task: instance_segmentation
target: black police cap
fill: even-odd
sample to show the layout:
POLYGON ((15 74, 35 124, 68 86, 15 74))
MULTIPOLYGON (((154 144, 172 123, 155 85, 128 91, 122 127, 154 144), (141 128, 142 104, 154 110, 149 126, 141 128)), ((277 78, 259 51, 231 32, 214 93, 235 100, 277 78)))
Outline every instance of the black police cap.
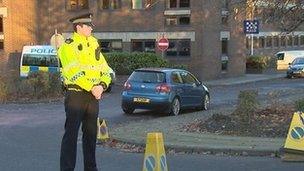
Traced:
POLYGON ((93 17, 92 13, 86 13, 88 14, 84 14, 70 19, 69 21, 74 24, 79 24, 77 23, 84 24, 88 25, 92 27, 96 26, 92 23, 92 15, 93 17))

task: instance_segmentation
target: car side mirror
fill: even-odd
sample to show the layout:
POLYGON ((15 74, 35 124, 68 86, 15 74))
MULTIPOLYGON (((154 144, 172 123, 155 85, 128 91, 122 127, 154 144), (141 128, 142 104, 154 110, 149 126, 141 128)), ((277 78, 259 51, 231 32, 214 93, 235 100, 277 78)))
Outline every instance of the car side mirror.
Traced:
POLYGON ((291 65, 293 63, 288 63, 288 65, 291 65))

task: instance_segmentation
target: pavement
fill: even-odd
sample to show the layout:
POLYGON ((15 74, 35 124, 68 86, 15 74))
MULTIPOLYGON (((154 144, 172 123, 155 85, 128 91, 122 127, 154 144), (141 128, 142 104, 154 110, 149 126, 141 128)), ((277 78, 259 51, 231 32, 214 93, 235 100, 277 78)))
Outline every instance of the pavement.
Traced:
MULTIPOLYGON (((226 114, 233 111, 233 108, 211 108, 212 109, 205 111, 196 111, 175 116, 165 116, 157 117, 152 119, 126 123, 118 126, 110 130, 111 137, 117 141, 141 146, 145 146, 147 133, 152 132, 162 132, 164 136, 164 143, 166 150, 171 149, 177 152, 190 152, 212 154, 216 154, 221 153, 226 154, 232 154, 262 156, 275 156, 280 152, 280 148, 284 145, 285 138, 270 138, 248 137, 226 136, 216 134, 188 132, 183 131, 182 126, 200 119, 206 119, 216 113, 221 113, 226 114)), ((209 86, 215 86, 220 85, 220 86, 240 84, 258 81, 275 79, 284 77, 287 75, 283 72, 276 72, 269 74, 247 74, 243 76, 216 80, 202 81, 209 86)), ((123 84, 127 77, 125 76, 118 76, 117 84, 123 84)))

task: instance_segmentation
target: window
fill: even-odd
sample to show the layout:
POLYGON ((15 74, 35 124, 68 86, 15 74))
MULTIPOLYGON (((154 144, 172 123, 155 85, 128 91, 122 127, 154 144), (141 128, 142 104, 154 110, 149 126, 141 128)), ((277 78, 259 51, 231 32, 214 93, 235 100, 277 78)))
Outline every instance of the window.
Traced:
POLYGON ((153 5, 153 2, 156 0, 131 0, 131 8, 134 9, 144 9, 149 7, 153 5))
POLYGON ((146 52, 155 53, 155 40, 132 40, 132 52, 146 52))
POLYGON ((0 40, 0 50, 4 50, 4 40, 2 40, 4 39, 0 40))
POLYGON ((223 38, 221 42, 222 48, 222 55, 228 55, 228 39, 227 38, 223 38))
POLYGON ((99 3, 100 9, 120 9, 121 7, 121 0, 99 0, 99 3))
POLYGON ((246 37, 246 49, 248 49, 248 51, 251 47, 251 38, 250 37, 246 37))
POLYGON ((190 6, 190 0, 167 0, 167 8, 189 8, 190 6))
POLYGON ((102 53, 103 52, 122 52, 122 40, 106 40, 102 39, 104 40, 98 40, 99 45, 100 45, 102 53))
POLYGON ((265 37, 259 37, 259 48, 264 48, 265 46, 265 37))
POLYGON ((270 48, 271 46, 272 48, 272 37, 271 36, 267 36, 266 39, 266 47, 270 48))
POLYGON ((166 18, 166 25, 171 26, 177 25, 178 24, 177 17, 168 17, 170 18, 166 18))
POLYGON ((287 39, 287 46, 292 46, 293 45, 292 42, 292 36, 288 36, 286 37, 287 39))
POLYGON ((190 45, 191 41, 187 39, 183 40, 169 40, 169 46, 166 52, 167 57, 190 57, 190 53, 191 49, 190 45))
POLYGON ((304 35, 301 35, 300 38, 300 45, 304 45, 304 35))
POLYGON ((23 57, 22 65, 25 66, 44 66, 57 67, 58 65, 58 61, 56 56, 54 55, 44 55, 28 54, 24 54, 23 57))
POLYGON ((0 33, 3 33, 3 17, 0 17, 0 33))
POLYGON ((67 9, 70 10, 75 10, 88 9, 89 7, 89 5, 88 0, 68 0, 67 3, 67 9))
POLYGON ((278 36, 274 36, 273 39, 274 48, 275 47, 279 47, 279 37, 278 36))
POLYGON ((258 37, 253 37, 253 46, 255 49, 258 48, 258 44, 259 46, 258 41, 258 37))
POLYGON ((294 38, 294 46, 299 46, 299 36, 297 34, 294 38))
POLYGON ((222 15, 221 18, 221 22, 222 24, 227 26, 228 24, 228 16, 226 15, 222 15))
POLYGON ((281 45, 282 47, 286 46, 286 37, 285 36, 281 36, 281 45))
POLYGON ((174 16, 166 18, 166 25, 169 26, 184 25, 190 25, 190 16, 174 16))
POLYGON ((182 80, 179 73, 177 72, 172 72, 171 79, 173 83, 178 83, 178 84, 182 83, 182 80))
POLYGON ((179 24, 182 25, 189 25, 190 23, 190 17, 189 16, 185 16, 183 17, 179 17, 179 24))
POLYGON ((192 84, 190 85, 197 84, 197 81, 196 80, 190 73, 186 72, 181 72, 181 76, 183 83, 188 84, 192 84))

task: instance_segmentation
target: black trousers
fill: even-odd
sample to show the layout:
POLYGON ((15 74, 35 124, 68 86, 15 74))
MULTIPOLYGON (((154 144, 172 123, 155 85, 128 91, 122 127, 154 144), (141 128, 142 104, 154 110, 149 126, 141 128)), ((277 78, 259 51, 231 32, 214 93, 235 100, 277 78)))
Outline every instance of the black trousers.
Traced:
POLYGON ((65 132, 63 136, 61 145, 60 164, 60 171, 73 171, 75 167, 76 161, 77 145, 78 133, 81 124, 82 126, 82 130, 83 134, 82 139, 82 143, 84 163, 84 171, 97 171, 95 155, 96 145, 97 123, 97 118, 99 110, 98 99, 97 101, 91 93, 83 91, 73 91, 67 90, 65 97, 65 103, 64 101, 66 115, 65 128, 65 132))

